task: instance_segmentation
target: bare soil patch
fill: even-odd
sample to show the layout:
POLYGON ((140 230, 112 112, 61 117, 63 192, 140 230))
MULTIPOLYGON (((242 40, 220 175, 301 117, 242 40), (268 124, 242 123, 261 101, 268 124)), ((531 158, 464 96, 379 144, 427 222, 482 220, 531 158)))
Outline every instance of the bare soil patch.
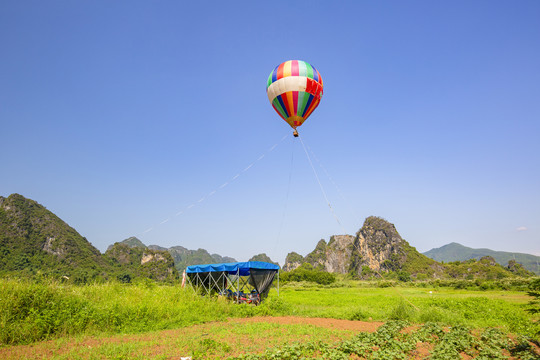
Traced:
POLYGON ((244 323, 259 322, 274 323, 286 325, 293 324, 311 325, 321 327, 344 330, 348 330, 360 332, 375 332, 384 322, 369 322, 324 318, 306 318, 291 316, 285 316, 283 317, 258 317, 238 319, 234 319, 228 320, 233 322, 244 323))

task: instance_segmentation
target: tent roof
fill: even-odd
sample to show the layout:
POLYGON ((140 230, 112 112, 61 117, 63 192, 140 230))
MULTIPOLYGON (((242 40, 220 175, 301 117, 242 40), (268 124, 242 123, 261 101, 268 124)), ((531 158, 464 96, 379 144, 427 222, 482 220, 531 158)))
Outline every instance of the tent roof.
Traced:
POLYGON ((249 262, 245 262, 225 263, 214 264, 196 265, 188 266, 185 273, 195 273, 218 272, 227 272, 230 274, 237 274, 239 271, 241 276, 246 276, 250 274, 250 269, 277 271, 279 270, 279 266, 271 263, 256 261, 249 262))

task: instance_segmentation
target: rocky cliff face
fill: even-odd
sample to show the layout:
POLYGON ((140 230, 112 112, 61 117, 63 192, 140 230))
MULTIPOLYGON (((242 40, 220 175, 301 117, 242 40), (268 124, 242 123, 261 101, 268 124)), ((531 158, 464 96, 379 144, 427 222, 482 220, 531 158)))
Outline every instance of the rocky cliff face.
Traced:
POLYGON ((329 272, 346 273, 349 271, 351 256, 354 244, 355 237, 351 235, 333 235, 327 244, 323 238, 318 242, 314 251, 308 254, 305 258, 295 252, 288 254, 283 269, 286 271, 290 271, 295 269, 304 263, 308 263, 315 267, 329 272))
POLYGON ((330 238, 326 252, 326 257, 324 265, 325 269, 329 272, 334 272, 343 274, 348 272, 350 267, 350 260, 349 258, 354 246, 355 237, 351 235, 335 235, 330 238))
POLYGON ((378 271, 383 270, 383 271, 400 269, 402 264, 406 261, 407 255, 404 249, 405 242, 398 233, 394 225, 381 218, 372 216, 366 219, 363 226, 357 233, 354 242, 351 263, 352 269, 361 269, 362 266, 368 266, 371 270, 378 271))
POLYGON ((323 240, 319 241, 314 251, 310 253, 305 257, 295 253, 290 253, 283 268, 286 271, 291 271, 304 263, 308 263, 325 271, 360 276, 368 269, 372 272, 406 270, 412 273, 422 272, 432 274, 442 271, 435 266, 436 262, 419 253, 400 236, 394 225, 379 217, 371 216, 366 219, 362 227, 355 236, 349 235, 336 235, 331 237, 328 243, 323 240))
POLYGON ((304 264, 304 257, 296 252, 292 252, 287 255, 285 262, 282 268, 285 271, 291 271, 299 267, 303 262, 304 264))

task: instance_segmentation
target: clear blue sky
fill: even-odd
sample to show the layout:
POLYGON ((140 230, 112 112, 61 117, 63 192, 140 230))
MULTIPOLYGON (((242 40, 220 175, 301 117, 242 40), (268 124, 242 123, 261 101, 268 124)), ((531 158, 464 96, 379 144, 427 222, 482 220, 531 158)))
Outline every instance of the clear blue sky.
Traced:
POLYGON ((103 252, 110 244, 135 235, 147 244, 201 248, 242 260, 263 252, 282 263, 290 250, 306 255, 321 238, 328 240, 332 234, 356 233, 368 215, 380 216, 395 224, 401 235, 421 252, 455 241, 467 246, 540 254, 540 1, 352 1, 246 2, 126 1, 9 1, 0 2, 0 195, 21 194, 48 207, 103 252), (341 227, 330 211, 299 140, 292 137, 290 127, 272 110, 265 92, 267 76, 276 65, 291 58, 308 61, 320 71, 326 88, 320 106, 299 130, 341 227))

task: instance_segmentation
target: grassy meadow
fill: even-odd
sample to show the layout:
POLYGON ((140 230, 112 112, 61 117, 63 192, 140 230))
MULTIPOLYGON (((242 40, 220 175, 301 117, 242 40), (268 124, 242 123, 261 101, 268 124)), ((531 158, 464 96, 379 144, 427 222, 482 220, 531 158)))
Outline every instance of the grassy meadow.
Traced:
MULTIPOLYGON (((3 279, 0 284, 0 358, 118 358, 172 358, 180 353, 189 354, 195 358, 287 358, 281 351, 290 352, 292 357, 305 353, 306 357, 321 356, 322 348, 332 352, 341 349, 335 358, 342 358, 351 349, 361 349, 362 335, 349 330, 316 327, 308 324, 275 324, 260 322, 230 326, 230 319, 242 319, 265 316, 289 316, 340 319, 370 322, 386 322, 388 329, 370 339, 374 345, 383 338, 402 337, 396 329, 414 325, 418 328, 407 338, 400 338, 401 344, 417 344, 425 326, 441 329, 458 337, 476 352, 496 346, 473 343, 466 331, 477 334, 474 341, 481 341, 484 331, 496 331, 498 335, 485 338, 501 338, 500 343, 512 340, 515 347, 524 342, 518 339, 538 340, 539 325, 527 310, 530 298, 525 291, 499 290, 468 290, 443 287, 421 287, 405 286, 375 287, 375 283, 349 282, 327 287, 293 283, 281 287, 279 295, 273 288, 268 299, 259 306, 233 304, 223 299, 199 296, 191 290, 172 285, 158 285, 152 282, 133 284, 106 283, 82 286, 3 279), (238 353, 237 348, 245 349, 238 353)), ((432 350, 445 347, 442 334, 436 342, 427 347, 432 350)), ((376 345, 382 351, 365 357, 370 359, 382 355, 383 347, 376 345)))

